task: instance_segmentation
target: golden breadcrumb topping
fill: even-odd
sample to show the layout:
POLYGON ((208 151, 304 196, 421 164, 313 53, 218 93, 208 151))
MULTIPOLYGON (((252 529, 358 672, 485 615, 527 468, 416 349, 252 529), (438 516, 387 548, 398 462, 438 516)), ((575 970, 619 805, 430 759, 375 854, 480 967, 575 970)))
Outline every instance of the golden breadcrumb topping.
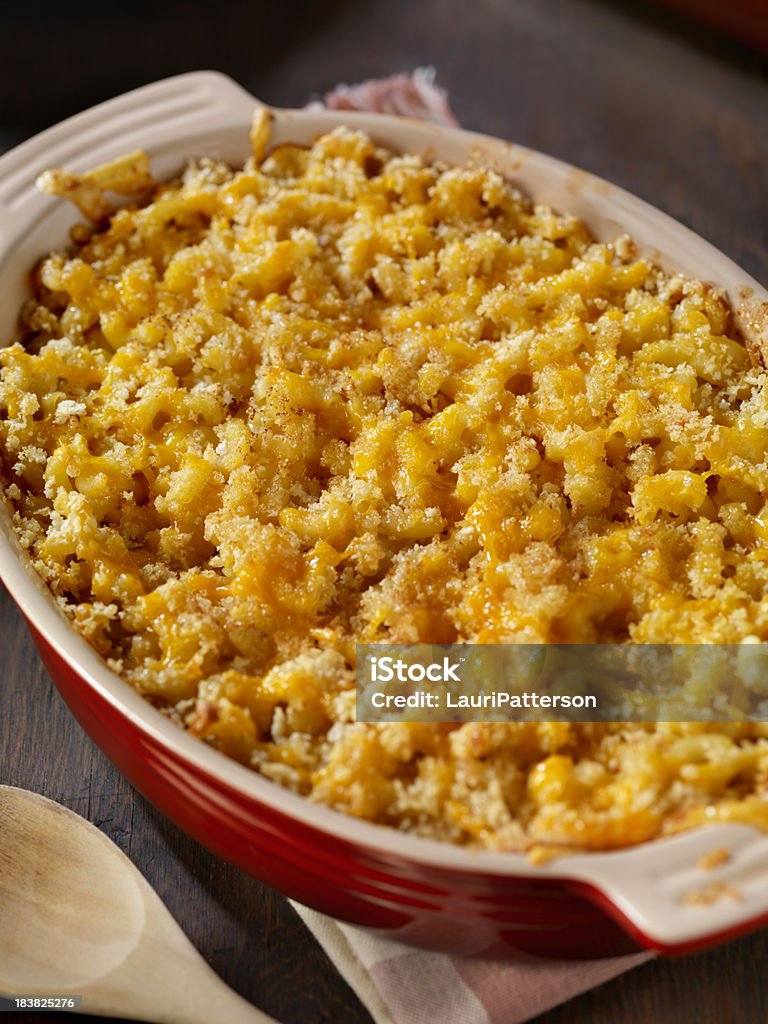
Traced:
MULTIPOLYGON (((626 845, 701 821, 737 819, 767 824, 768 724, 367 724, 354 722, 356 642, 735 643, 768 639, 768 394, 765 373, 739 337, 723 294, 704 284, 666 275, 637 255, 628 239, 598 245, 578 220, 532 204, 499 175, 481 167, 453 167, 383 151, 362 133, 339 129, 306 148, 285 145, 237 170, 203 159, 140 203, 119 209, 97 230, 78 229, 73 249, 44 258, 34 276, 34 296, 22 313, 22 340, 0 351, 0 463, 18 531, 38 570, 84 635, 132 685, 194 734, 281 784, 347 813, 449 841, 514 850, 542 842, 597 849, 626 845)), ((101 168, 93 178, 54 177, 46 182, 102 215, 97 186, 117 178, 101 168)), ((147 167, 135 153, 125 166, 147 167)))

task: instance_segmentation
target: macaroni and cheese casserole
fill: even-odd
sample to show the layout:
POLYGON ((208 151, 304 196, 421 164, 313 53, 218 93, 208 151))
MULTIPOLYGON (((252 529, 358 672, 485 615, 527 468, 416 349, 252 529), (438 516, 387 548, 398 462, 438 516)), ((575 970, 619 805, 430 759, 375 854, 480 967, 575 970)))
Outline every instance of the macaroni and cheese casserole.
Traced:
POLYGON ((742 643, 768 639, 768 377, 717 288, 660 272, 625 238, 599 245, 575 218, 531 203, 500 175, 481 166, 454 167, 384 151, 362 133, 337 129, 305 148, 285 144, 265 156, 266 126, 254 130, 255 157, 240 171, 203 158, 171 184, 152 185, 141 153, 126 160, 141 197, 109 215, 100 187, 113 188, 121 173, 53 174, 47 184, 102 219, 95 228, 76 228, 71 250, 46 256, 33 274, 34 297, 22 310, 20 339, 0 351, 0 464, 19 537, 67 614, 110 665, 162 711, 204 741, 285 786, 341 811, 422 835, 501 849, 526 849, 541 843, 599 850, 630 844, 705 820, 744 820, 768 825, 768 724, 364 723, 355 721, 355 643, 742 643))

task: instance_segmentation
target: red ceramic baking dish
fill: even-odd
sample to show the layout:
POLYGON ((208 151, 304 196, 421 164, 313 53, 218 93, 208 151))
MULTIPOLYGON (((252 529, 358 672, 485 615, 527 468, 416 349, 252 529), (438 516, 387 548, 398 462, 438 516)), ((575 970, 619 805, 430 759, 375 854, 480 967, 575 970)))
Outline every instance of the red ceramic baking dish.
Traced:
MULTIPOLYGON (((51 676, 80 723, 131 782, 170 819, 218 855, 302 903, 408 943, 467 954, 502 946, 541 955, 606 956, 642 946, 670 953, 693 951, 768 922, 768 839, 749 826, 717 825, 618 852, 573 855, 535 867, 521 855, 466 850, 352 819, 301 798, 227 758, 177 728, 114 674, 70 625, 30 565, 13 532, 7 508, 0 503, 0 576, 22 611, 51 676), (729 849, 731 858, 706 878, 740 888, 743 899, 690 907, 683 897, 701 881, 696 859, 715 847, 729 849)), ((176 174, 189 157, 207 155, 239 164, 248 156, 248 128, 256 101, 228 78, 207 71, 167 80, 117 98, 46 131, 0 158, 0 335, 10 340, 30 269, 41 255, 64 243, 78 215, 70 205, 39 193, 33 183, 40 171, 56 165, 82 171, 139 147, 149 152, 157 179, 176 174)), ((495 139, 389 117, 348 112, 275 110, 272 141, 305 143, 340 123, 362 128, 391 149, 429 154, 458 163, 477 156, 506 174, 533 198, 580 216, 600 240, 627 232, 663 266, 724 285, 735 307, 753 310, 768 298, 765 291, 718 251, 668 217, 609 184, 548 157, 495 139)))

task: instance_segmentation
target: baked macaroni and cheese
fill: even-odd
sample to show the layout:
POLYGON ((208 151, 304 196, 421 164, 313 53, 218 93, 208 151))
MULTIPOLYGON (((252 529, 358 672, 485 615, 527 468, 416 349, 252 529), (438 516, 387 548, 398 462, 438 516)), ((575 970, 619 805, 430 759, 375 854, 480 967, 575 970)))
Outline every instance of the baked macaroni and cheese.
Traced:
POLYGON ((580 221, 527 201, 505 178, 480 166, 454 167, 385 151, 363 134, 339 128, 306 147, 285 145, 264 156, 266 124, 254 131, 255 156, 241 171, 203 158, 171 184, 152 185, 141 153, 90 176, 53 174, 46 186, 73 198, 103 223, 75 230, 72 249, 45 257, 34 273, 34 297, 23 309, 21 339, 0 352, 0 446, 5 489, 20 539, 69 617, 116 671, 185 729, 276 782, 341 811, 426 836, 500 849, 524 849, 542 843, 592 849, 618 848, 705 820, 744 820, 768 825, 768 724, 368 724, 355 721, 355 643, 742 643, 768 639, 768 377, 717 288, 664 273, 637 254, 628 238, 598 245, 580 221), (120 184, 146 193, 108 217, 103 190, 120 184))

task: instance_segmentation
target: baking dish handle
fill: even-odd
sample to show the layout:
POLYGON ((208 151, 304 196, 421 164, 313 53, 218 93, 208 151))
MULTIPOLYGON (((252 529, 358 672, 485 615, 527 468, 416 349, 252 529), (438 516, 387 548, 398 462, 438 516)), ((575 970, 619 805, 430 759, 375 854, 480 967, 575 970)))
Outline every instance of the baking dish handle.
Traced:
POLYGON ((172 148, 177 155, 188 130, 189 137, 209 143, 206 153, 216 154, 216 138, 223 139, 234 124, 241 125, 259 103, 231 79, 217 72, 201 71, 176 76, 132 91, 89 109, 42 132, 0 158, 0 203, 3 233, 28 219, 27 205, 41 198, 33 183, 44 170, 55 167, 82 172, 139 148, 145 149, 151 155, 156 175, 169 172, 167 167, 155 168, 155 161, 163 162, 163 155, 172 148))
POLYGON ((599 869, 593 854, 583 872, 576 863, 569 885, 599 904, 644 946, 669 954, 692 951, 728 939, 768 921, 768 836, 745 824, 708 825, 708 826, 628 850, 600 855, 599 869))

